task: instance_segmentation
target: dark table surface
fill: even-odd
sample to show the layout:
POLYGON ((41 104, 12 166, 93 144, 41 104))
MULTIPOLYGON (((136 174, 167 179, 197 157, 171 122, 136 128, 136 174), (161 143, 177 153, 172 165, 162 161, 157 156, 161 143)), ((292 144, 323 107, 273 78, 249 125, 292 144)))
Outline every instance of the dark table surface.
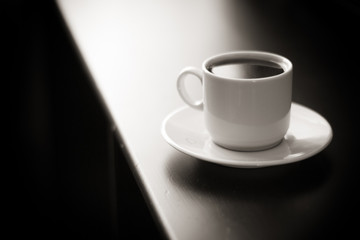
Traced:
POLYGON ((57 0, 58 6, 106 110, 114 124, 121 139, 120 146, 126 154, 134 174, 153 214, 167 237, 173 239, 305 239, 326 238, 330 236, 344 237, 356 232, 357 213, 357 162, 358 104, 357 93, 359 38, 359 6, 351 1, 333 1, 322 6, 313 1, 164 1, 107 1, 57 0), (175 83, 178 72, 186 65, 200 66, 204 59, 214 54, 234 50, 263 50, 277 53, 288 57, 294 65, 293 101, 315 110, 327 119, 333 128, 334 136, 331 143, 325 150, 313 157, 294 164, 258 169, 236 169, 208 163, 188 156, 175 150, 166 143, 160 133, 161 123, 168 113, 184 104, 176 93, 175 83))

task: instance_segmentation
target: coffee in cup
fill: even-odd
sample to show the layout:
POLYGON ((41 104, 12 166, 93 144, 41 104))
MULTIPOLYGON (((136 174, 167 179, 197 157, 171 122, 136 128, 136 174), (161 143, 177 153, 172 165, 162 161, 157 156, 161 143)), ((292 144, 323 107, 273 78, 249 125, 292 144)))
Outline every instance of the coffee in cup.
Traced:
POLYGON ((202 65, 202 69, 191 67, 184 68, 180 73, 177 80, 177 88, 180 96, 188 105, 203 112, 205 125, 214 143, 228 149, 240 151, 255 151, 264 150, 276 146, 281 142, 289 127, 292 92, 292 63, 286 58, 276 54, 257 51, 239 51, 216 55, 205 60, 202 65), (194 75, 201 81, 203 89, 203 99, 199 101, 193 101, 187 92, 185 86, 185 79, 189 74, 194 75))

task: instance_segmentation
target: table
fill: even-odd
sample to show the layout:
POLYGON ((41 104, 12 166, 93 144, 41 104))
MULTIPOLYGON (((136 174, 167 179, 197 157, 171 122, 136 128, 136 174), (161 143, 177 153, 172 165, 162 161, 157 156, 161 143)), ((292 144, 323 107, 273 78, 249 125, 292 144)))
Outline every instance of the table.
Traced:
MULTIPOLYGON (((357 36, 350 35, 359 17, 350 11, 346 4, 329 5, 324 15, 318 16, 322 6, 305 2, 272 1, 265 3, 254 1, 167 1, 163 0, 145 1, 134 0, 128 1, 58 0, 57 4, 84 64, 120 139, 119 147, 123 150, 150 209, 164 234, 168 239, 299 239, 320 238, 328 236, 344 236, 353 232, 355 212, 356 162, 355 149, 357 141, 354 130, 358 119, 354 112, 357 106, 355 95, 355 87, 350 84, 356 73, 356 63, 348 60, 358 49, 357 36), (184 66, 199 66, 206 57, 226 51, 251 49, 274 52, 288 57, 294 64, 293 100, 317 111, 329 121, 334 131, 333 141, 324 151, 313 157, 301 162, 282 166, 258 169, 234 169, 200 161, 175 150, 164 141, 160 132, 162 121, 171 111, 184 105, 176 91, 175 84, 177 75, 184 66)), ((192 86, 194 95, 200 96, 196 86, 192 86)))

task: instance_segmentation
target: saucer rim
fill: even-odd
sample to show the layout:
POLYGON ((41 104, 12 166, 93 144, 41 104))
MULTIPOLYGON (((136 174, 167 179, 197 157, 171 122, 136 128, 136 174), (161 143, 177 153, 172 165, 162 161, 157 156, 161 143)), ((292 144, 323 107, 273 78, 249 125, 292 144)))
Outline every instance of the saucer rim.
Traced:
MULTIPOLYGON (((167 134, 166 129, 166 125, 170 118, 179 113, 188 109, 192 108, 186 105, 185 105, 178 108, 169 113, 164 119, 162 123, 161 132, 162 135, 168 144, 177 150, 185 154, 198 159, 201 160, 225 166, 237 168, 258 168, 275 166, 288 164, 304 160, 309 158, 317 154, 322 151, 331 143, 333 136, 333 131, 328 121, 321 115, 317 112, 310 108, 298 103, 292 102, 292 107, 295 106, 303 108, 316 114, 320 118, 321 118, 326 125, 329 131, 327 138, 325 143, 319 147, 315 148, 311 151, 307 152, 302 155, 293 157, 288 159, 280 159, 274 160, 264 161, 260 159, 256 160, 252 160, 251 162, 237 161, 235 164, 234 160, 222 158, 213 158, 192 152, 185 148, 179 145, 167 134)), ((238 153, 243 155, 246 154, 252 154, 257 153, 260 151, 248 152, 243 152, 239 151, 238 153)), ((280 144, 274 147, 274 148, 278 148, 282 144, 283 144, 284 139, 280 144)), ((265 153, 269 151, 273 148, 262 151, 261 152, 265 153)), ((233 151, 225 148, 221 148, 229 151, 233 151)), ((206 140, 211 142, 211 139, 206 140)))

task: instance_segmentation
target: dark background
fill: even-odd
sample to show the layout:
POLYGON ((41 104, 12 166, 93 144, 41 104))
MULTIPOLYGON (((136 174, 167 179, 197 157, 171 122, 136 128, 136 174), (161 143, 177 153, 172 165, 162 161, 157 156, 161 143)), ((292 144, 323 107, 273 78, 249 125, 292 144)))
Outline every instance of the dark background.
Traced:
MULTIPOLYGON (((66 237, 109 239, 130 236, 134 238, 142 236, 160 238, 159 233, 122 153, 118 148, 119 140, 113 133, 113 129, 98 99, 73 45, 55 5, 52 1, 6 1, 0 11, 4 19, 3 47, 6 53, 5 58, 7 64, 3 66, 4 73, 3 102, 6 122, 5 131, 10 133, 3 157, 5 178, 3 182, 6 191, 3 196, 7 203, 3 206, 7 211, 5 228, 15 237, 20 236, 55 239, 66 237)), ((356 137, 358 130, 358 86, 359 20, 359 4, 354 1, 330 1, 323 4, 318 1, 251 1, 251 3, 265 19, 273 19, 268 26, 276 26, 276 22, 283 19, 272 18, 270 11, 289 11, 287 19, 295 32, 305 32, 308 36, 298 40, 300 45, 305 44, 303 40, 310 39, 309 48, 312 52, 303 53, 307 56, 323 56, 324 61, 322 67, 326 66, 332 74, 328 85, 323 86, 324 90, 334 94, 332 102, 328 105, 321 103, 314 105, 326 112, 333 106, 335 110, 329 114, 333 126, 346 125, 343 131, 335 131, 340 149, 354 149, 350 152, 339 152, 337 156, 343 155, 343 159, 348 170, 343 173, 347 176, 340 184, 344 186, 343 197, 339 199, 338 209, 334 209, 336 224, 327 224, 326 226, 338 228, 338 235, 356 231, 357 202, 355 198, 358 188, 356 152, 358 141, 356 137)), ((294 95, 296 101, 314 103, 314 99, 294 95)))
POLYGON ((1 11, 6 18, 5 25, 7 34, 3 36, 9 64, 5 69, 7 87, 2 90, 8 93, 4 102, 9 108, 6 115, 9 121, 10 139, 10 146, 6 149, 9 154, 3 160, 11 164, 10 169, 2 169, 10 174, 4 182, 9 191, 3 196, 7 199, 6 209, 9 213, 6 219, 6 228, 14 238, 19 236, 49 239, 60 238, 99 239, 111 239, 128 237, 137 238, 145 236, 159 239, 160 235, 125 159, 119 148, 120 144, 93 88, 78 56, 55 3, 51 1, 27 1, 7 1, 1 11))

